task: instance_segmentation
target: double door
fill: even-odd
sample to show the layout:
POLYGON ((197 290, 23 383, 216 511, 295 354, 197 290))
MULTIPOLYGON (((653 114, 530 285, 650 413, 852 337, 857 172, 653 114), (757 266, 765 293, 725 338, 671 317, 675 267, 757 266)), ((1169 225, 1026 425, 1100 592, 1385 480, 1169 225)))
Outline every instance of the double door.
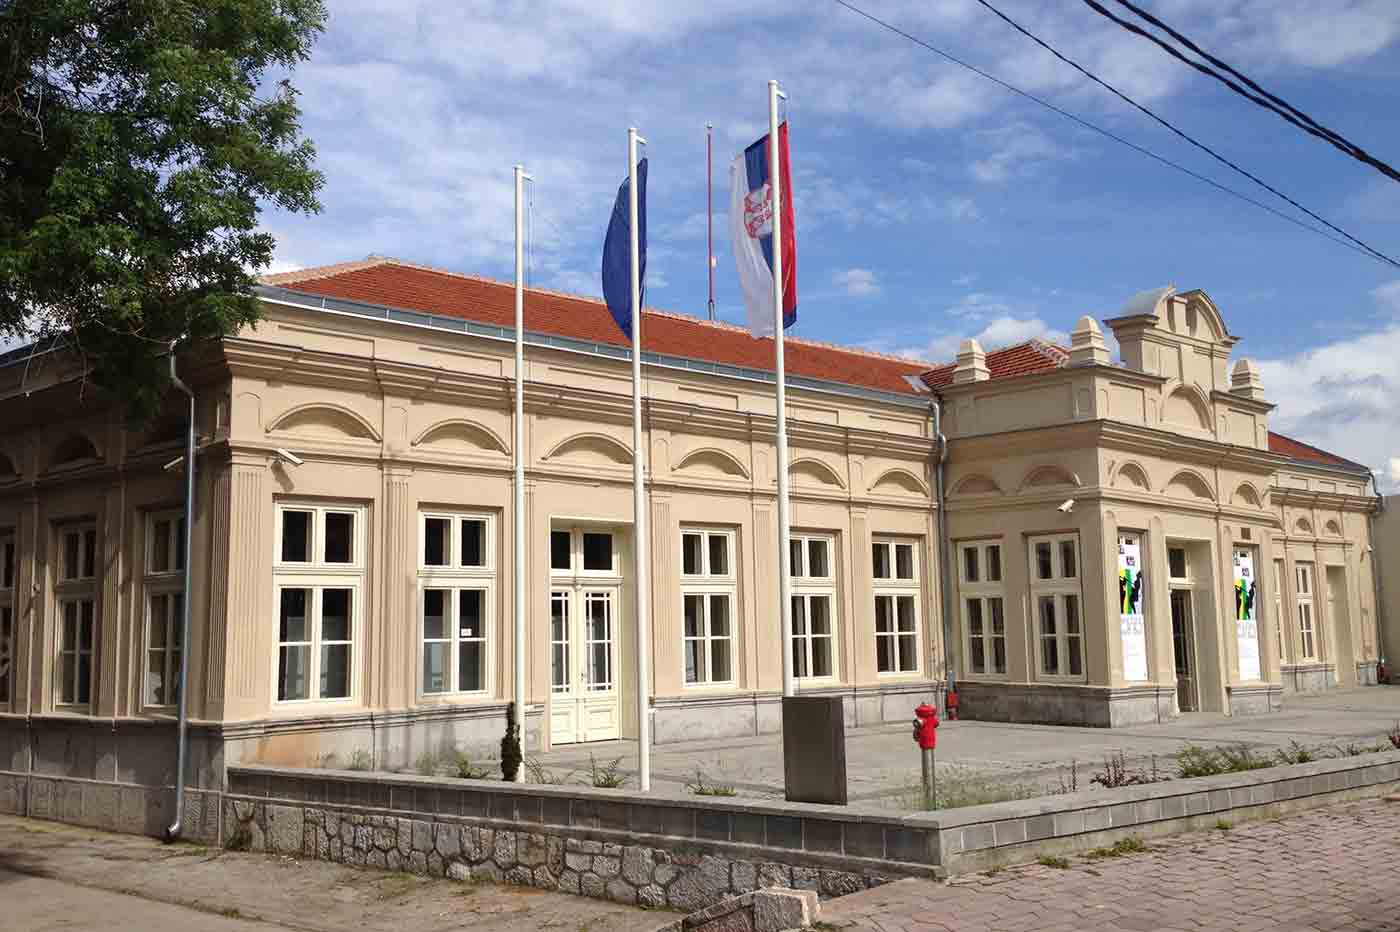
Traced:
POLYGON ((619 624, 620 586, 580 583, 565 584, 555 583, 550 592, 551 677, 550 727, 552 745, 618 739, 620 730, 617 635, 619 624))

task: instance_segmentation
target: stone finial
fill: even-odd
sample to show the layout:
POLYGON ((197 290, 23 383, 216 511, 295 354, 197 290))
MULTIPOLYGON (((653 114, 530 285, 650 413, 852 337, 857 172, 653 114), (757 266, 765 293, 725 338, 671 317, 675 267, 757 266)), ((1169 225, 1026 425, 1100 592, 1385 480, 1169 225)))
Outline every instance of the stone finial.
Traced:
POLYGON ((987 365, 985 352, 976 339, 967 339, 960 345, 953 377, 954 384, 961 384, 989 380, 990 372, 987 365))
POLYGON ((1103 365, 1110 363, 1110 356, 1105 344, 1101 328, 1091 316, 1085 315, 1080 318, 1071 334, 1070 366, 1103 365))
POLYGON ((1253 361, 1246 359, 1241 359, 1233 368, 1231 376, 1231 393, 1255 400, 1261 401, 1265 400, 1264 391, 1259 368, 1253 361))

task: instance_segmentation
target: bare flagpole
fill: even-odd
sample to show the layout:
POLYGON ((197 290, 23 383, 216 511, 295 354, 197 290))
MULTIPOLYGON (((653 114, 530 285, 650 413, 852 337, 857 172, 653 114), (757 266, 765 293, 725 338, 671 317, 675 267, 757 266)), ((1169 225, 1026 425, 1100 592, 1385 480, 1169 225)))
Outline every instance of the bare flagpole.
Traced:
POLYGON ((713 205, 712 182, 712 123, 707 122, 706 126, 707 142, 707 269, 709 290, 708 295, 708 319, 713 322, 715 318, 715 266, 716 262, 713 247, 713 205))
POLYGON ((783 694, 787 698, 796 695, 794 680, 792 649, 792 619, 790 567, 790 525, 788 455, 785 403, 784 320, 782 246, 782 201, 778 111, 778 100, 787 98, 776 80, 769 80, 769 159, 772 206, 772 268, 774 280, 773 296, 776 385, 776 428, 780 578, 779 582, 783 694))
MULTIPOLYGON (((514 603, 515 615, 513 652, 515 667, 515 721, 523 747, 527 692, 525 648, 526 638, 526 570, 524 460, 524 370, 523 366, 524 298, 524 183, 530 179, 521 165, 515 165, 514 175, 516 239, 515 244, 515 312, 514 487, 514 603)), ((525 781, 524 767, 517 768, 516 783, 525 781)))
POLYGON ((632 361, 634 543, 634 588, 635 592, 637 695, 639 758, 639 785, 642 793, 650 790, 650 695, 649 672, 650 630, 649 625, 649 556, 646 505, 644 485, 645 453, 642 420, 641 389, 641 299, 638 190, 637 181, 637 145, 646 143, 635 127, 628 130, 628 163, 632 361))

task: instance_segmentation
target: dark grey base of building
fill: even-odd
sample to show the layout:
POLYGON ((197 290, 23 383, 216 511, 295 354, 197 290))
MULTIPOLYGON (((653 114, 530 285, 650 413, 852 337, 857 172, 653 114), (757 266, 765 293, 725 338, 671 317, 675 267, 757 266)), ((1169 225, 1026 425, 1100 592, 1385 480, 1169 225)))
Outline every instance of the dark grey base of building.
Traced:
POLYGON ((1039 684, 1010 684, 962 681, 958 686, 960 718, 970 720, 1097 727, 1119 727, 1168 721, 1176 715, 1176 696, 1174 688, 1152 685, 1117 688, 1039 684))
POLYGON ((1244 716, 1265 714, 1280 711, 1282 707, 1283 688, 1279 684, 1267 683, 1235 684, 1227 687, 1230 714, 1234 716, 1244 716))
POLYGON ((1286 664, 1281 667, 1282 688, 1285 693, 1302 693, 1319 692, 1337 687, 1336 667, 1333 663, 1320 663, 1286 664))

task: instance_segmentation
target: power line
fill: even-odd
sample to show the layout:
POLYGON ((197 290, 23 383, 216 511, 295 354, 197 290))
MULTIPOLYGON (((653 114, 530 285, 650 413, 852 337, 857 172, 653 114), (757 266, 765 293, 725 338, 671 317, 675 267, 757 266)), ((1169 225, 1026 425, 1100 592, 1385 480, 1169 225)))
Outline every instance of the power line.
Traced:
POLYGON ((1379 251, 1333 224, 1263 180, 1194 138, 1167 120, 1066 56, 1002 12, 986 0, 976 0, 982 5, 1013 28, 1059 59, 1200 150, 1291 205, 1389 265, 1400 268, 1400 262, 1379 251))
POLYGON ((1117 17, 1095 0, 1084 0, 1086 5, 1123 28, 1149 40, 1174 57, 1203 74, 1213 78, 1257 105, 1274 113, 1300 129, 1330 144, 1356 160, 1369 165, 1393 180, 1400 181, 1400 171, 1371 155, 1359 146, 1324 125, 1278 96, 1271 93, 1232 66, 1202 49, 1194 42, 1153 15, 1127 0, 1115 0, 1150 24, 1162 30, 1190 51, 1233 76, 1257 94, 1246 90, 1224 75, 1187 57, 1164 40, 1133 23, 1117 17))
POLYGON ((1024 90, 860 8, 845 0, 833 0, 839 5, 875 24, 1017 95, 1033 102, 1093 132, 1120 144, 1228 195, 1267 212, 1285 221, 1371 258, 1376 257, 1373 251, 1361 247, 1213 179, 1068 111, 1033 93, 1024 90))

